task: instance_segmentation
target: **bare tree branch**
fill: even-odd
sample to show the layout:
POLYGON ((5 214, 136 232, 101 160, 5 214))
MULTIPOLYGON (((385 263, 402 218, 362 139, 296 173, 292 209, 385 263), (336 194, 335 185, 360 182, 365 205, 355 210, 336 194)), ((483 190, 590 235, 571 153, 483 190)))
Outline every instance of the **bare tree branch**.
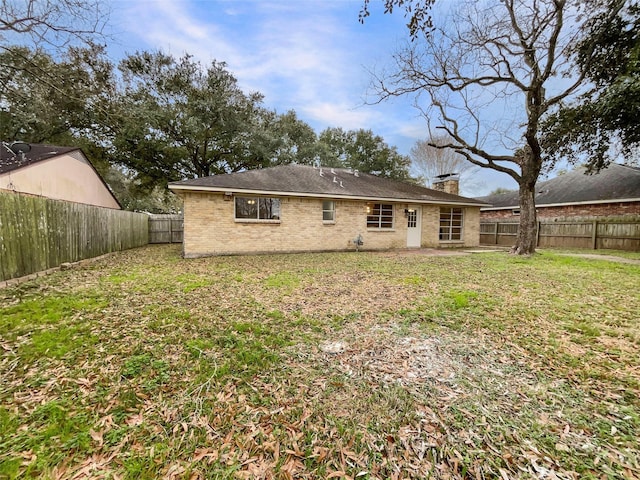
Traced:
MULTIPOLYGON (((0 39, 4 44, 17 43, 25 44, 24 39, 28 38, 32 47, 45 47, 57 49, 63 48, 72 43, 85 43, 90 42, 102 36, 109 17, 109 9, 105 1, 99 0, 1 0, 0 5, 0 39)), ((0 45, 5 51, 8 47, 0 45)))
MULTIPOLYGON (((433 144, 434 148, 450 149, 463 156, 472 164, 507 174, 516 180, 520 186, 523 236, 519 237, 517 251, 527 253, 534 251, 535 207, 533 200, 536 182, 544 164, 539 130, 541 122, 565 99, 575 94, 585 85, 586 72, 577 66, 575 44, 584 33, 580 27, 585 20, 580 14, 581 2, 577 0, 490 0, 480 3, 469 0, 458 0, 451 9, 453 13, 440 19, 440 24, 419 42, 413 42, 394 55, 395 69, 392 74, 375 77, 374 84, 379 99, 412 94, 418 104, 428 99, 428 104, 419 106, 429 124, 447 133, 450 140, 447 144, 433 144)), ((590 2, 589 8, 605 10, 607 18, 613 20, 624 5, 624 0, 590 2)), ((582 50, 580 54, 590 57, 595 53, 582 50)))
POLYGON ((451 173, 461 174, 475 167, 466 161, 464 157, 458 154, 451 149, 445 148, 437 148, 437 145, 449 145, 452 141, 447 135, 441 134, 435 134, 424 140, 417 141, 412 147, 410 151, 410 156, 413 170, 419 174, 427 186, 430 186, 434 178, 444 174, 451 173))

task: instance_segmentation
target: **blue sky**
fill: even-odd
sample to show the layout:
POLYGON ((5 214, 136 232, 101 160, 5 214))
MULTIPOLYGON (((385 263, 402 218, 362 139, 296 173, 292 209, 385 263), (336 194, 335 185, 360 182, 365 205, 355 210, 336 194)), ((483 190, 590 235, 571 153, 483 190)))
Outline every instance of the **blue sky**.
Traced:
MULTIPOLYGON (((213 60, 224 61, 246 92, 259 90, 264 96, 264 105, 281 113, 292 109, 318 132, 329 126, 347 129, 370 129, 406 155, 415 142, 426 137, 426 122, 414 107, 409 97, 372 105, 376 97, 370 93, 371 71, 383 68, 397 48, 407 42, 408 34, 402 14, 382 15, 382 1, 372 1, 372 14, 363 25, 358 22, 358 14, 362 6, 362 0, 112 0, 110 55, 114 62, 137 50, 162 50, 177 57, 187 52, 205 64, 213 60)), ((516 184, 508 176, 491 171, 474 172, 474 181, 461 193, 471 196, 484 195, 498 187, 516 188, 516 184)))

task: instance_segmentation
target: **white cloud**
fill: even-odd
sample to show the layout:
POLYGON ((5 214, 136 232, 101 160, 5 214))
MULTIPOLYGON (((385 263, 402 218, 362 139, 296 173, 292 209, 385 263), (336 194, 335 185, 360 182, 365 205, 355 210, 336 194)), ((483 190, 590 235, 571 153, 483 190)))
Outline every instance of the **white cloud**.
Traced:
POLYGON ((299 112, 303 112, 305 117, 312 119, 323 128, 330 126, 341 127, 347 130, 358 129, 362 128, 367 129, 380 118, 378 113, 372 110, 358 109, 353 109, 349 105, 333 102, 328 102, 318 101, 301 107, 299 112))
POLYGON ((132 2, 122 16, 124 22, 121 26, 139 38, 152 49, 159 48, 176 55, 190 53, 205 64, 214 59, 225 62, 244 88, 264 93, 268 103, 284 104, 290 102, 289 108, 334 97, 343 102, 353 88, 353 65, 344 49, 345 32, 329 8, 323 8, 321 3, 314 3, 314 14, 310 17, 308 9, 296 9, 289 3, 280 2, 234 3, 232 9, 224 2, 208 2, 206 16, 198 16, 204 4, 158 0, 153 2, 132 2))
POLYGON ((227 61, 242 58, 243 54, 228 38, 220 25, 199 17, 189 10, 190 4, 186 2, 178 2, 170 0, 154 0, 153 2, 143 1, 127 3, 126 10, 122 11, 120 15, 121 26, 146 45, 141 48, 153 49, 160 49, 177 56, 188 53, 206 64, 213 60, 227 61))
POLYGON ((398 134, 415 140, 422 140, 426 139, 429 135, 428 127, 427 123, 425 119, 421 117, 414 117, 411 121, 407 121, 399 124, 397 128, 398 134))
POLYGON ((213 1, 202 2, 159 0, 137 0, 130 3, 118 3, 121 28, 127 31, 137 49, 161 49, 176 56, 188 53, 205 64, 214 59, 225 62, 244 90, 261 92, 265 97, 265 105, 281 112, 294 109, 300 117, 318 130, 331 126, 353 129, 364 128, 383 136, 388 143, 400 142, 399 150, 404 153, 415 140, 417 131, 415 110, 401 102, 394 105, 361 106, 369 78, 366 68, 376 59, 387 55, 385 51, 393 41, 371 25, 357 24, 358 2, 293 2, 281 0, 271 1, 213 1))

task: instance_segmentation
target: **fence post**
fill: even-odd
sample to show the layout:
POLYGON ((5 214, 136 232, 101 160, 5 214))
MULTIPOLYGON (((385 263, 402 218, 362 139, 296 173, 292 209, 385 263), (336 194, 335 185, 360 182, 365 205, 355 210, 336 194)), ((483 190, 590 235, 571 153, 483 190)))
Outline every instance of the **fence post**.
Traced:
POLYGON ((496 221, 494 225, 494 244, 497 245, 498 245, 498 230, 499 222, 496 221))
POLYGON ((597 249, 597 232, 598 222, 597 220, 593 220, 592 225, 592 249, 597 249))
POLYGON ((540 241, 540 235, 541 225, 541 221, 538 221, 537 223, 536 242, 536 247, 539 247, 540 241))

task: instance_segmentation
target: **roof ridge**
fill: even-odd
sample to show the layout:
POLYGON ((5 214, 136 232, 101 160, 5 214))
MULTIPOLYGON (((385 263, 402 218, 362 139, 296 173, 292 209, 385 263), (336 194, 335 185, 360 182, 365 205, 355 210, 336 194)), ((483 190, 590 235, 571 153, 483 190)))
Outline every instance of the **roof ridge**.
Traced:
POLYGON ((640 172, 640 166, 638 166, 627 164, 621 163, 623 164, 613 163, 610 165, 616 165, 618 166, 627 168, 640 172))

